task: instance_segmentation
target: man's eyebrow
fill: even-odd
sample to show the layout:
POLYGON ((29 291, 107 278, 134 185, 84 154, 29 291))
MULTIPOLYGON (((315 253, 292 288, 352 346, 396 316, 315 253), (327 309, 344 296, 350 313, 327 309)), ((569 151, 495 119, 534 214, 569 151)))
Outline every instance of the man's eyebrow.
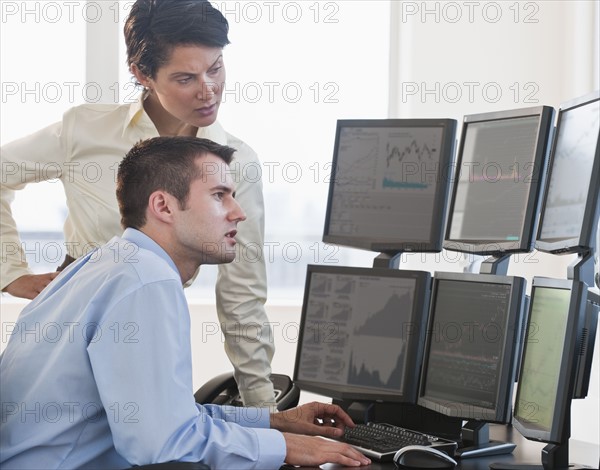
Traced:
POLYGON ((232 193, 235 197, 235 192, 232 187, 225 185, 217 185, 215 186, 210 188, 210 191, 220 191, 228 193, 232 193))

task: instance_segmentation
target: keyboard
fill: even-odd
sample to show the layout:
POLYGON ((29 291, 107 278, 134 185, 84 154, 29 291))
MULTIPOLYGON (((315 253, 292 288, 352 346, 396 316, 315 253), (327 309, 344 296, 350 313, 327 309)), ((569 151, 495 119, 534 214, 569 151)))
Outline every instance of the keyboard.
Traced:
POLYGON ((384 423, 376 423, 370 422, 366 424, 360 424, 353 428, 346 428, 345 435, 339 440, 351 445, 364 454, 375 460, 382 461, 392 461, 395 454, 400 448, 410 445, 418 445, 431 446, 452 456, 457 448, 457 443, 452 441, 416 431, 409 430, 398 426, 384 423))

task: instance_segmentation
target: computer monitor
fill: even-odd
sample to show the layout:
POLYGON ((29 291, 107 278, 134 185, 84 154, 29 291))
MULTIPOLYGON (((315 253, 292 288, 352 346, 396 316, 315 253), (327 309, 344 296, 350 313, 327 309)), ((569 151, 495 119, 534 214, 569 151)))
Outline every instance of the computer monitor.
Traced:
POLYGON ((388 119, 384 120, 338 120, 337 125, 323 242, 379 252, 395 254, 406 251, 441 252, 446 216, 446 206, 453 175, 453 153, 456 130, 456 121, 451 119, 388 119))
POLYGON ((301 389, 336 399, 367 402, 416 403, 422 350, 430 291, 431 275, 427 272, 378 268, 363 268, 316 265, 308 265, 295 367, 294 380, 301 389))
POLYGON ((457 273, 435 273, 434 277, 419 395, 418 404, 445 415, 471 421, 465 429, 480 432, 480 435, 469 436, 463 431, 463 445, 458 454, 463 457, 487 454, 510 452, 515 446, 489 442, 488 429, 479 423, 510 423, 512 407, 512 392, 517 367, 525 291, 525 280, 518 277, 457 273))
MULTIPOLYGON (((580 281, 551 279, 536 277, 533 280, 529 316, 514 409, 513 426, 526 438, 551 444, 542 451, 543 468, 570 468, 568 462, 568 442, 570 435, 570 414, 571 400, 576 395, 577 370, 588 362, 584 356, 592 354, 593 344, 584 352, 585 339, 586 335, 585 324, 588 308, 588 286, 580 281)), ((514 468, 503 463, 495 463, 491 468, 514 468)), ((597 307, 594 314, 597 323, 597 307)))
POLYGON ((510 254, 516 252, 530 252, 533 248, 538 210, 546 161, 550 146, 554 110, 549 106, 529 108, 465 116, 457 159, 457 177, 454 187, 444 249, 486 255, 510 254))
POLYGON ((598 223, 600 187, 598 183, 600 179, 600 90, 585 96, 577 98, 562 104, 558 112, 557 124, 549 167, 546 190, 537 237, 536 246, 537 250, 553 253, 577 253, 594 248, 598 223))

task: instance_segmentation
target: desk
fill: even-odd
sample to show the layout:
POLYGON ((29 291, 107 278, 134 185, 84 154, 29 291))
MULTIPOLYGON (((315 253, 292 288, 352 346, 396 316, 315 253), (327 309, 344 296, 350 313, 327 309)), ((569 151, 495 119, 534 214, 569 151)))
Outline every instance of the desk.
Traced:
MULTIPOLYGON (((499 455, 487 457, 471 458, 462 460, 458 459, 459 465, 455 468, 463 470, 488 470, 491 463, 501 461, 522 464, 541 464, 541 451, 546 444, 530 441, 522 437, 519 432, 511 427, 502 425, 490 425, 490 439, 517 443, 516 449, 511 454, 499 455)), ((600 456, 600 446, 573 440, 570 443, 570 463, 587 465, 594 469, 598 468, 600 456)), ((381 463, 375 462, 368 467, 357 467, 364 470, 391 470, 397 467, 392 463, 381 463)), ((328 464, 320 467, 322 469, 333 469, 346 468, 336 465, 328 464)))

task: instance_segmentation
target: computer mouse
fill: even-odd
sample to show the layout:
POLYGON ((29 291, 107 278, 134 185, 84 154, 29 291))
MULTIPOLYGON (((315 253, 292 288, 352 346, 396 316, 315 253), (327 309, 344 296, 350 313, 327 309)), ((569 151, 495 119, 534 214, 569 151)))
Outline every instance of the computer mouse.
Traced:
POLYGON ((450 469, 455 467, 457 463, 454 459, 447 454, 431 446, 411 445, 402 448, 396 452, 393 459, 395 463, 399 468, 406 469, 450 469))

